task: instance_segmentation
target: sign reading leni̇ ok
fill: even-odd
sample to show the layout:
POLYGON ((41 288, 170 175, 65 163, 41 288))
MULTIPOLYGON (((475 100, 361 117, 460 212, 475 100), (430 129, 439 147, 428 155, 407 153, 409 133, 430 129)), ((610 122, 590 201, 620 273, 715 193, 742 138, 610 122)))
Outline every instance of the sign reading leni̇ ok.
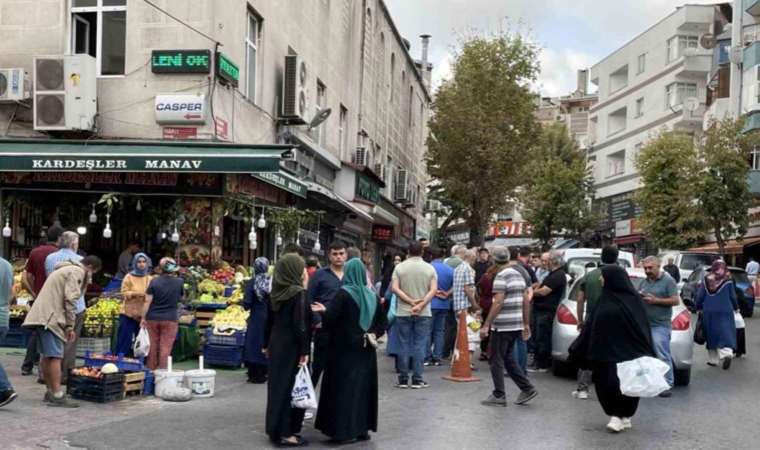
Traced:
POLYGON ((204 124, 206 120, 207 107, 204 95, 178 94, 172 94, 170 95, 157 95, 155 99, 155 112, 156 122, 160 124, 204 124))
POLYGON ((240 73, 238 66, 222 53, 216 53, 216 75, 224 81, 230 84, 234 87, 237 87, 240 73))
POLYGON ((211 69, 211 54, 209 50, 152 50, 151 69, 153 73, 189 74, 194 73, 209 74, 211 69))

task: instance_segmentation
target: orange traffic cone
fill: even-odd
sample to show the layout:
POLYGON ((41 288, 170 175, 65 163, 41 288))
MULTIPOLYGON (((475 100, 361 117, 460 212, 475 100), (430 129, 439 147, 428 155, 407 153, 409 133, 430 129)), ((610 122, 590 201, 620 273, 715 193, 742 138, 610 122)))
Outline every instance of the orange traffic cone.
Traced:
POLYGON ((481 380, 472 376, 472 370, 470 364, 470 360, 467 331, 466 326, 467 317, 466 309, 459 312, 457 336, 452 367, 451 371, 451 375, 442 377, 443 379, 458 382, 476 382, 481 380))

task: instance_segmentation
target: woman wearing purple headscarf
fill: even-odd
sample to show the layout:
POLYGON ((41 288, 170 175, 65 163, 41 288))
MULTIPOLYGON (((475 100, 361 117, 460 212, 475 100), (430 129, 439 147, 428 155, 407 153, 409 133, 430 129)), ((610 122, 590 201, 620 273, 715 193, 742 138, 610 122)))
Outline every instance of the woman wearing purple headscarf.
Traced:
POLYGON ((719 259, 713 262, 710 272, 705 278, 697 293, 696 300, 696 309, 702 311, 703 317, 703 325, 706 337, 706 345, 709 355, 708 364, 715 367, 720 363, 724 370, 729 370, 736 346, 736 332, 734 311, 738 311, 738 304, 734 285, 732 281, 725 262, 719 259))

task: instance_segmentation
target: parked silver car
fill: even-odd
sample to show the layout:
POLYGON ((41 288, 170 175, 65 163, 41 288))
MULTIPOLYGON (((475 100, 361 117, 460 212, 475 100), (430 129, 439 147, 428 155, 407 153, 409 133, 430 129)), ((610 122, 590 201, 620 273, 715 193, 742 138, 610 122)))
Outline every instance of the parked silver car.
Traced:
MULTIPOLYGON (((575 280, 570 289, 565 291, 565 295, 559 306, 553 324, 552 343, 553 373, 558 376, 574 376, 577 370, 568 361, 568 349, 579 333, 577 327, 578 323, 576 298, 580 288, 580 280, 575 280)), ((690 380, 693 352, 693 341, 694 327, 691 314, 681 301, 678 306, 673 307, 672 317, 671 352, 673 360, 675 384, 679 386, 687 386, 690 380)), ((643 270, 627 268, 627 270, 634 286, 638 289, 646 276, 643 270)))

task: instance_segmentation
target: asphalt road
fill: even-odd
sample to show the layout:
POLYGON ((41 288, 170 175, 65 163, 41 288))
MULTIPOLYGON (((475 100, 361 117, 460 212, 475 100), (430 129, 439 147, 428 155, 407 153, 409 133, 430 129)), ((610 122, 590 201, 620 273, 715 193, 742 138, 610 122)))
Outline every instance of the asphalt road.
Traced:
MULTIPOLYGON (((696 347, 691 387, 677 389, 670 399, 644 399, 633 421, 634 429, 614 436, 605 430, 607 419, 593 394, 590 400, 576 400, 569 395, 575 386, 573 380, 557 378, 548 373, 530 376, 541 394, 528 405, 500 408, 480 406, 479 401, 487 396, 492 386, 487 366, 478 362, 480 383, 457 384, 442 380, 445 368, 430 369, 425 373, 431 388, 424 390, 400 390, 393 387, 395 377, 390 359, 381 357, 380 429, 368 443, 354 444, 348 448, 409 449, 644 449, 759 448, 757 441, 760 392, 757 388, 760 371, 760 332, 752 333, 760 319, 748 319, 747 324, 748 359, 736 360, 729 371, 707 367, 704 347, 696 347)), ((30 379, 19 375, 20 352, 3 351, 0 356, 22 398, 1 411, 2 448, 175 449, 271 448, 264 432, 265 386, 244 384, 242 372, 221 372, 217 377, 217 395, 213 398, 181 404, 166 403, 156 399, 129 400, 108 405, 84 404, 81 409, 63 411, 42 406, 43 389, 30 379)), ((307 422, 302 435, 316 448, 327 448, 326 439, 307 422)), ((516 387, 507 379, 508 396, 513 401, 517 394, 516 387)))

